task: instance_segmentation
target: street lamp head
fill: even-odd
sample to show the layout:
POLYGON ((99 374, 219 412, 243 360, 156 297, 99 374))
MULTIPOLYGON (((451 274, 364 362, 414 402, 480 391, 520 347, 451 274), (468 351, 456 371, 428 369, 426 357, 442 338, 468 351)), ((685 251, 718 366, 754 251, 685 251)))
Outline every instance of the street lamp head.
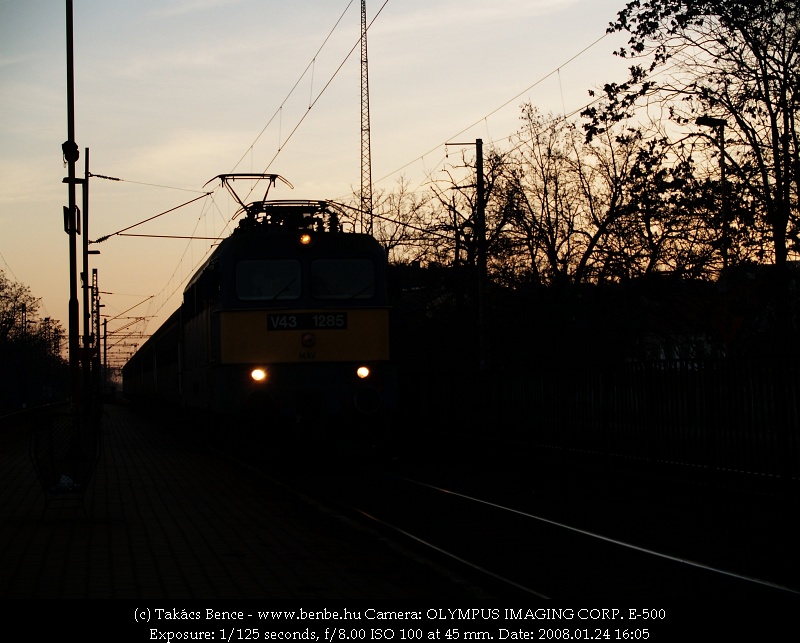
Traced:
POLYGON ((727 124, 727 120, 713 117, 707 116, 701 116, 696 119, 696 124, 703 126, 714 127, 725 127, 727 124))

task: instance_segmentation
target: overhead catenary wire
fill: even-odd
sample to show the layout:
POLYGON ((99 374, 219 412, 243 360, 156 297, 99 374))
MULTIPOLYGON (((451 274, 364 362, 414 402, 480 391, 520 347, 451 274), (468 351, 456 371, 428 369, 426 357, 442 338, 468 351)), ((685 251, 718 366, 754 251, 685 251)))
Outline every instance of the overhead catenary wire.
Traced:
MULTIPOLYGON (((241 157, 234 166, 234 171, 247 156, 251 155, 254 147, 277 116, 282 117, 283 106, 288 101, 310 69, 314 70, 317 58, 339 25, 352 4, 354 0, 349 0, 345 8, 306 68, 295 83, 284 100, 241 157)), ((128 230, 148 222, 209 195, 213 197, 214 192, 205 192, 197 198, 111 234, 100 238, 96 242, 104 241, 113 236, 125 236, 175 238, 183 238, 191 240, 206 240, 219 241, 222 237, 208 237, 168 235, 142 235, 126 234, 128 230)), ((328 87, 344 65, 357 45, 360 39, 339 66, 336 71, 319 93, 316 98, 312 100, 313 94, 309 97, 309 106, 302 118, 285 140, 279 140, 278 154, 282 149, 284 145, 289 141, 307 115, 328 87)), ((151 299, 151 308, 154 300, 169 289, 171 284, 186 255, 186 250, 182 256, 178 265, 159 295, 154 295, 151 299)), ((161 304, 157 306, 155 314, 159 313, 163 307, 175 294, 185 279, 184 277, 180 282, 163 300, 161 304)), ((188 274, 191 275, 204 261, 213 247, 213 243, 206 251, 201 259, 188 274)), ((384 4, 372 20, 374 21, 389 1, 385 0, 384 4)), ((229 226, 229 221, 225 221, 225 227, 229 226)), ((111 177, 102 177, 111 180, 116 180, 111 177)), ((277 155, 270 162, 274 161, 277 155)))
MULTIPOLYGON (((199 193, 201 195, 190 200, 110 234, 100 237, 96 240, 88 243, 100 243, 114 236, 181 239, 196 240, 209 240, 218 242, 222 237, 172 235, 140 234, 126 232, 132 229, 210 196, 213 198, 215 191, 207 191, 175 187, 160 184, 129 180, 98 174, 90 174, 91 177, 120 182, 125 182, 152 187, 199 193)), ((115 317, 109 318, 105 321, 110 321, 140 305, 154 300, 159 295, 151 295, 115 317)), ((156 315, 147 314, 136 318, 131 324, 144 323, 146 328, 147 321, 156 315)), ((157 309, 156 314, 158 314, 168 298, 157 309)), ((108 349, 114 348, 117 344, 112 344, 108 349)), ((161 290, 162 294, 169 284, 161 290)), ((186 254, 184 250, 181 261, 186 254)), ((172 276, 177 272, 177 267, 172 276)), ((170 294, 171 298, 175 291, 170 294)))
MULTIPOLYGON (((155 309, 149 317, 156 317, 178 291, 187 278, 194 274, 205 261, 215 246, 215 244, 211 244, 205 251, 201 257, 197 262, 192 262, 192 267, 186 274, 179 279, 174 287, 176 275, 182 266, 191 245, 191 241, 186 247, 175 268, 166 283, 154 298, 154 302, 159 301, 155 309), (170 293, 162 297, 166 292, 170 293)), ((227 229, 230 224, 230 218, 223 217, 224 224, 223 230, 227 229)), ((200 220, 206 215, 201 215, 196 223, 192 235, 197 230, 200 220)), ((212 194, 212 198, 211 202, 219 212, 212 194)), ((222 239, 222 236, 211 239, 217 242, 222 239)), ((187 238, 193 241, 196 237, 192 236, 187 238)), ((147 310, 151 313, 151 308, 147 310)))
POLYGON ((15 280, 15 281, 19 281, 8 263, 2 253, 0 253, 0 257, 5 265, 9 272, 15 280))
MULTIPOLYGON (((604 34, 572 56, 563 63, 511 98, 476 121, 449 137, 448 141, 461 135, 484 121, 488 127, 488 119, 552 76, 556 74, 561 82, 560 73, 562 68, 570 64, 602 41, 607 37, 608 33, 604 34)), ((285 139, 281 135, 277 150, 265 168, 265 174, 283 150, 285 146, 301 126, 310 111, 323 95, 360 43, 360 40, 356 42, 315 98, 310 97, 309 107, 285 139)), ((305 76, 309 69, 313 70, 317 57, 351 5, 351 0, 342 13, 320 48, 270 120, 261 131, 254 141, 238 161, 235 167, 252 151, 253 147, 269 126, 277 114, 281 114, 283 106, 305 76)), ((376 182, 382 181, 389 177, 394 175, 441 147, 441 143, 429 151, 383 177, 376 182)), ((385 0, 370 22, 368 28, 374 23, 385 7, 389 0, 385 0)), ((585 108, 585 106, 573 111, 570 116, 585 108)), ((500 140, 509 140, 512 136, 500 140)), ((398 225, 407 225, 398 222, 398 225)))
MULTIPOLYGON (((267 173, 272 164, 277 158, 305 120, 309 113, 329 87, 356 49, 360 47, 361 43, 361 34, 355 43, 315 98, 310 103, 307 109, 287 137, 283 140, 279 135, 279 142, 277 150, 264 169, 262 173, 267 173)), ((390 0, 385 0, 372 19, 367 27, 367 31, 375 22, 390 0)), ((252 148, 252 145, 237 163, 237 167, 252 148)), ((274 114, 272 118, 259 135, 260 137, 275 117, 274 114)), ((276 113, 280 113, 285 102, 283 102, 276 113)), ((252 192, 252 189, 245 198, 245 201, 252 192)))
MULTIPOLYGON (((440 144, 379 179, 376 183, 383 181, 420 161, 425 162, 425 157, 443 146, 445 147, 445 159, 447 155, 447 148, 451 141, 483 122, 486 126, 488 134, 488 119, 492 116, 529 92, 543 82, 554 75, 558 77, 563 113, 560 121, 566 120, 595 104, 602 101, 602 97, 598 97, 591 101, 567 113, 563 95, 563 88, 561 84, 561 70, 601 42, 607 37, 609 33, 605 33, 554 69, 540 78, 534 83, 482 117, 450 137, 445 142, 440 144)), ((377 218, 391 222, 400 227, 419 231, 423 231, 418 227, 405 222, 392 220, 387 217, 373 214, 377 218)), ((518 134, 515 133, 492 142, 511 141, 518 134)), ((426 170, 425 174, 428 181, 433 181, 430 171, 426 170)), ((511 151, 519 148, 524 142, 520 142, 513 147, 511 151)), ((445 236, 428 230, 424 232, 439 236, 445 236)), ((440 165, 443 159, 435 165, 440 165)), ((550 126, 555 127, 555 123, 550 126)))
MULTIPOLYGON (((310 69, 312 70, 312 89, 313 87, 313 73, 317 58, 339 25, 352 4, 354 0, 350 0, 342 13, 311 60, 279 106, 259 133, 241 157, 232 168, 231 173, 237 168, 252 150, 276 117, 281 116, 282 109, 293 94, 310 69)), ((312 96, 309 96, 309 111, 313 105, 311 101, 312 96)))
POLYGON ((212 192, 204 192, 202 195, 191 200, 174 207, 134 224, 124 228, 111 234, 102 236, 89 243, 100 243, 107 240, 111 237, 120 235, 125 232, 176 210, 186 206, 194 202, 212 195, 212 192))
MULTIPOLYGON (((554 75, 560 75, 561 69, 573 62, 588 51, 608 37, 608 32, 604 34, 582 49, 560 65, 537 80, 531 85, 475 121, 436 145, 426 152, 393 171, 378 179, 376 183, 381 182, 416 163, 443 146, 446 146, 448 142, 460 136, 488 119, 492 116, 523 96, 542 83, 554 75)), ((506 140, 511 136, 499 140, 506 140)), ((583 106, 580 110, 585 109, 583 106)))
MULTIPOLYGON (((283 142, 264 170, 264 173, 266 173, 285 145, 292 137, 296 132, 314 106, 319 100, 339 73, 355 50, 360 46, 361 41, 360 37, 352 47, 313 101, 290 133, 283 142)), ((382 12, 389 0, 385 0, 368 25, 367 29, 369 29, 382 12)))
MULTIPOLYGON (((373 214, 374 217, 394 224, 404 228, 414 230, 431 236, 440 237, 448 240, 450 237, 444 234, 406 222, 400 222, 383 215, 377 214, 373 214)), ((331 203, 340 207, 360 212, 360 208, 343 203, 331 201, 331 203)))
MULTIPOLYGON (((561 69, 604 39, 601 37, 564 63, 519 94, 474 123, 449 138, 448 141, 468 131, 489 117, 505 107, 554 74, 560 74, 561 69)), ((434 166, 438 167, 448 156, 447 149, 450 143, 444 142, 429 150, 420 156, 416 157, 402 166, 378 179, 376 183, 384 181, 420 161, 424 164, 427 156, 444 146, 445 154, 434 166)), ((582 112, 588 108, 604 100, 604 96, 600 95, 591 101, 564 114, 557 122, 553 122, 547 129, 551 129, 558 124, 582 112)), ((493 141, 494 144, 510 141, 519 135, 517 132, 493 141)), ((667 74, 674 70, 675 66, 660 70, 657 74, 653 74, 651 78, 667 74)), ((432 172, 426 169, 424 173, 427 181, 433 181, 432 172)), ((525 141, 522 141, 506 152, 512 152, 523 145, 525 141)), ((563 106, 563 94, 562 96, 562 108, 563 106)))
POLYGON ((123 311, 117 315, 113 317, 108 318, 108 322, 109 321, 119 318, 126 313, 134 309, 152 299, 155 295, 149 295, 144 299, 133 306, 123 311))
POLYGON ((608 37, 608 33, 604 33, 603 35, 585 47, 562 64, 510 99, 470 125, 448 138, 450 140, 460 136, 482 122, 495 114, 523 96, 552 76, 560 73, 561 69, 578 58, 608 37))
POLYGON ((201 236, 179 235, 163 235, 147 234, 125 233, 118 233, 118 236, 149 238, 176 239, 193 240, 203 240, 220 241, 224 239, 224 237, 209 237, 201 236))
MULTIPOLYGON (((561 69, 575 60, 606 38, 608 34, 604 34, 585 47, 554 69, 520 92, 473 123, 469 125, 447 139, 451 140, 466 132, 482 122, 488 123, 489 118, 555 74, 560 75, 561 69)), ((282 115, 283 107, 309 71, 315 68, 316 60, 352 4, 350 0, 344 10, 303 72, 276 111, 235 165, 234 170, 252 152, 253 148, 277 115, 282 115)), ((359 38, 315 98, 310 95, 308 108, 285 139, 281 136, 276 153, 272 157, 264 170, 265 174, 300 127, 309 113, 332 83, 361 42, 359 38)), ((442 143, 429 151, 379 180, 382 181, 414 163, 440 148, 442 143)), ((153 237, 162 235, 122 235, 128 230, 169 212, 168 211, 124 229, 114 234, 122 236, 146 236, 153 237)), ((207 237, 164 235, 163 238, 183 238, 193 240, 219 240, 223 237, 207 237)), ((390 0, 385 0, 370 22, 368 28, 372 26, 390 0)), ((407 223, 390 221, 398 225, 419 231, 423 230, 407 223)), ((569 114, 572 115, 585 108, 585 106, 569 114)), ((379 215, 378 218, 389 221, 389 218, 379 215)), ((512 135, 501 140, 511 139, 512 135)), ((214 193, 204 193, 204 196, 214 193)))
POLYGON ((171 186, 146 182, 136 181, 92 173, 88 173, 90 178, 97 178, 117 182, 121 182, 151 187, 198 193, 206 193, 205 191, 201 190, 171 186))
MULTIPOLYGON (((314 73, 318 57, 352 5, 352 0, 350 0, 319 48, 276 111, 245 151, 233 167, 234 171, 249 155, 252 159, 254 147, 263 136, 266 131, 278 116, 283 117, 283 107, 310 71, 314 73)), ((313 95, 313 84, 310 91, 308 108, 304 112, 296 124, 284 139, 281 131, 277 150, 266 166, 264 173, 266 173, 299 129, 312 109, 316 105, 350 58, 360 43, 360 38, 353 46, 316 96, 313 95)), ((447 142, 466 132, 482 122, 488 123, 489 118, 555 74, 559 74, 559 83, 561 70, 602 41, 606 38, 608 34, 604 34, 598 38, 522 91, 517 94, 479 119, 448 138, 447 142)), ((383 177, 379 181, 385 180, 429 155, 444 144, 441 143, 429 151, 383 177)), ((405 223, 392 220, 388 217, 378 215, 379 218, 403 227, 423 232, 421 228, 405 223)), ((164 238, 183 238, 191 240, 208 240, 217 241, 223 237, 170 236, 164 235, 164 238)), ((369 24, 370 28, 386 6, 389 0, 385 0, 369 24)), ((162 304, 157 307, 159 311, 181 286, 177 286, 162 304)), ((123 236, 162 236, 160 235, 123 235, 130 227, 114 233, 123 236)), ((162 293, 169 289, 175 275, 174 272, 167 285, 162 289, 162 293)), ((196 268, 200 266, 207 255, 213 248, 213 244, 204 255, 204 259, 196 263, 196 268)), ((156 217, 134 224, 139 225, 156 217)), ((499 140, 511 139, 513 135, 499 140)), ((283 130, 283 122, 280 129, 283 130)))

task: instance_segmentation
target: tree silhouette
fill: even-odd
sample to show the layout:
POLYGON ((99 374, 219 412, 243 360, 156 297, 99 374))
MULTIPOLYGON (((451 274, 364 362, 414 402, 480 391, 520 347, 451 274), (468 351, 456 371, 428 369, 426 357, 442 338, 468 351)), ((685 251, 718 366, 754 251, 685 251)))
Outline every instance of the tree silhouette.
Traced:
POLYGON ((0 270, 0 411, 17 408, 22 404, 33 404, 39 402, 51 401, 58 395, 64 381, 65 363, 60 354, 64 330, 58 321, 48 318, 40 319, 38 314, 39 300, 33 296, 28 287, 10 280, 0 270))
POLYGON ((629 46, 618 51, 619 56, 649 61, 630 67, 630 78, 622 84, 605 84, 605 104, 587 109, 589 138, 603 132, 608 123, 626 119, 643 100, 665 104, 676 124, 695 127, 697 117, 708 114, 725 122, 726 162, 747 188, 748 197, 754 202, 750 209, 768 224, 770 254, 779 274, 784 274, 790 251, 798 252, 798 184, 800 172, 797 119, 800 102, 800 19, 797 0, 710 0, 695 2, 668 0, 634 1, 628 3, 608 30, 630 33, 629 46))

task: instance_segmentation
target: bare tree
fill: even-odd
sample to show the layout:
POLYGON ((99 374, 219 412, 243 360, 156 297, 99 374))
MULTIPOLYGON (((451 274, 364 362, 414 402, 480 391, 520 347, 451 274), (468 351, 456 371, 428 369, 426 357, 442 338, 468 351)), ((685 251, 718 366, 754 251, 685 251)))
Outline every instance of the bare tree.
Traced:
POLYGON ((519 135, 519 142, 515 148, 514 158, 517 162, 514 174, 514 190, 509 196, 513 214, 513 227, 520 246, 525 249, 533 282, 546 285, 571 282, 574 267, 578 260, 577 235, 579 223, 578 196, 572 171, 574 167, 570 157, 573 152, 576 134, 574 126, 552 116, 545 118, 532 105, 524 105, 522 118, 525 124, 519 135))
MULTIPOLYGON (((431 188, 436 202, 435 219, 430 222, 430 230, 440 237, 435 241, 453 266, 476 267, 478 258, 479 242, 477 235, 478 223, 477 174, 474 160, 467 160, 466 153, 462 152, 460 164, 448 167, 444 171, 447 179, 432 183, 431 188), (468 178, 460 181, 457 176, 466 173, 468 178), (442 243, 442 236, 447 238, 448 242, 442 243)), ((499 251, 507 246, 505 235, 511 214, 507 204, 508 187, 510 179, 508 160, 505 154, 493 149, 486 154, 483 166, 484 188, 484 206, 487 254, 490 259, 505 253, 499 251)))
POLYGON ((687 278, 706 278, 711 276, 717 267, 717 251, 724 241, 720 234, 719 213, 714 210, 714 197, 717 191, 708 179, 697 178, 693 156, 694 146, 672 145, 661 132, 649 138, 640 137, 628 178, 625 212, 611 227, 609 241, 616 246, 610 253, 622 260, 624 275, 633 276, 664 272, 687 278))
POLYGON ((516 161, 514 189, 510 195, 515 233, 527 252, 534 281, 544 284, 588 283, 625 279, 647 270, 641 266, 643 261, 654 269, 659 263, 660 244, 655 243, 656 225, 649 210, 650 221, 635 218, 640 214, 636 183, 644 184, 646 173, 655 172, 656 164, 648 157, 642 131, 617 124, 604 128, 587 143, 578 132, 575 124, 552 116, 546 118, 528 104, 523 109, 524 128, 520 132, 514 155, 516 161))
POLYGON ((9 280, 1 270, 0 273, 0 343, 14 341, 27 334, 28 322, 34 323, 37 319, 38 307, 38 301, 31 293, 28 287, 9 280))
POLYGON ((418 261, 422 259, 425 244, 421 242, 426 232, 427 219, 426 215, 431 198, 428 194, 421 194, 410 190, 407 181, 401 176, 394 191, 380 191, 376 193, 373 209, 373 234, 386 250, 391 262, 418 261))
POLYGON ((780 273, 784 272, 789 253, 800 251, 798 219, 798 185, 800 170, 797 118, 800 105, 800 18, 797 0, 708 0, 696 2, 677 2, 670 0, 629 1, 608 30, 629 32, 629 47, 619 50, 620 56, 645 58, 649 64, 631 66, 631 75, 626 83, 605 85, 606 100, 604 107, 588 109, 590 136, 602 131, 606 122, 626 118, 643 99, 658 100, 668 105, 675 123, 695 128, 698 116, 712 115, 720 128, 720 138, 709 135, 709 140, 725 150, 724 160, 746 186, 753 204, 751 211, 763 218, 769 229, 769 238, 764 240, 780 273))
POLYGON ((65 331, 57 320, 39 318, 39 300, 32 295, 28 287, 10 280, 0 270, 0 410, 6 406, 14 407, 22 403, 34 403, 51 401, 61 380, 61 375, 66 375, 66 365, 61 356, 61 342, 65 331))

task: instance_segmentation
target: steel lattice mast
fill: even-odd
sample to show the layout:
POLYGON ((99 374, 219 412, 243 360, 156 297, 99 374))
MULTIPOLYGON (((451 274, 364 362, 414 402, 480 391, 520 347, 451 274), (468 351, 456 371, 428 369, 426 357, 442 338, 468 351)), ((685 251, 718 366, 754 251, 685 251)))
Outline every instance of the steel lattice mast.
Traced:
POLYGON ((363 232, 366 224, 366 231, 372 234, 372 204, 371 154, 370 133, 369 97, 367 38, 366 0, 361 0, 361 7, 361 226, 363 232))

